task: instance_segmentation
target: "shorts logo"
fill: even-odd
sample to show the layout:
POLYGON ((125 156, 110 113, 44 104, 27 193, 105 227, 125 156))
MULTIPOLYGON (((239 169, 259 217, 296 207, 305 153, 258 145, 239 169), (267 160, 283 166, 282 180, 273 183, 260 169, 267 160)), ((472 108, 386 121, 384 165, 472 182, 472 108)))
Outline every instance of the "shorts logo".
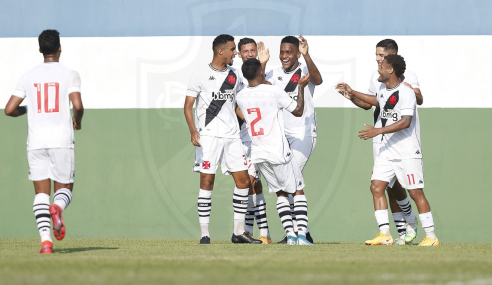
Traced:
POLYGON ((236 80, 234 76, 233 75, 229 75, 228 78, 228 80, 230 84, 235 84, 236 82, 236 80))
POLYGON ((195 163, 194 165, 195 167, 199 167, 201 165, 199 163, 195 163))
POLYGON ((397 101, 396 96, 392 95, 389 99, 389 101, 391 105, 395 105, 397 101))
POLYGON ((419 184, 423 184, 424 182, 421 180, 419 180, 419 184))
POLYGON ((298 74, 294 74, 291 78, 291 82, 296 83, 299 81, 299 75, 298 74))
POLYGON ((415 154, 420 154, 420 151, 418 149, 415 154))
POLYGON ((205 169, 209 169, 210 167, 210 162, 208 161, 204 161, 202 164, 202 168, 205 169))

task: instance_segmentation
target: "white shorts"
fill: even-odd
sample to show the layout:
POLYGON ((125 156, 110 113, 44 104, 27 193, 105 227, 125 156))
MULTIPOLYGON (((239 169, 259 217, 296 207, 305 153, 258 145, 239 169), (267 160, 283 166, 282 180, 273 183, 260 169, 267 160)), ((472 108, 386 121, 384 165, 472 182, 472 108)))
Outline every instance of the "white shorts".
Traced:
POLYGON ((201 147, 196 147, 193 171, 208 174, 215 174, 220 162, 222 173, 225 175, 230 175, 235 172, 247 170, 247 163, 246 156, 243 150, 243 146, 239 138, 226 138, 207 136, 200 136, 200 140, 199 140, 201 147))
POLYGON ((375 163, 376 158, 380 151, 381 143, 374 143, 373 141, 373 159, 375 163))
POLYGON ((267 182, 268 188, 270 193, 274 193, 282 190, 283 191, 291 194, 298 190, 303 190, 305 186, 303 178, 299 167, 294 157, 290 161, 284 164, 272 164, 268 162, 257 163, 259 170, 260 168, 261 173, 267 182))
POLYGON ((315 148, 317 139, 316 137, 306 137, 302 140, 294 137, 288 136, 287 139, 293 152, 301 171, 302 172, 315 148))
POLYGON ((49 148, 43 149, 29 150, 27 153, 29 169, 29 180, 34 181, 39 181, 49 179, 65 184, 69 184, 74 182, 75 168, 74 153, 74 149, 64 148, 49 148))
POLYGON ((243 146, 243 150, 246 156, 247 161, 248 173, 250 176, 254 177, 256 181, 260 180, 261 177, 259 169, 257 165, 251 162, 251 141, 246 141, 245 143, 243 140, 242 144, 243 146))
POLYGON ((391 160, 377 156, 375 162, 371 180, 379 180, 388 182, 390 187, 392 187, 397 178, 402 187, 409 190, 416 189, 424 189, 424 180, 422 159, 418 158, 410 159, 405 159, 391 160))

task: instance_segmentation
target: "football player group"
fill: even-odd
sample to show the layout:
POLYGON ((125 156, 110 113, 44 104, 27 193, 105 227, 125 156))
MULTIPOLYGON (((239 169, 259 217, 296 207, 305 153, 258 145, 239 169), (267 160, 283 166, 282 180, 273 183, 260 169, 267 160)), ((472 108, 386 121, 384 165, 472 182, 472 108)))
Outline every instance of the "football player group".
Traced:
MULTIPOLYGON (((307 40, 303 37, 286 36, 280 42, 280 59, 282 67, 266 72, 269 53, 262 42, 256 43, 252 38, 243 38, 239 42, 237 51, 233 36, 222 34, 213 40, 213 58, 211 63, 196 70, 191 76, 185 99, 184 112, 195 150, 194 172, 200 172, 200 189, 198 195, 198 211, 201 234, 200 244, 210 244, 209 222, 212 204, 211 200, 216 170, 220 163, 223 174, 232 175, 236 185, 233 192, 234 225, 232 243, 272 244, 268 226, 261 176, 266 180, 269 191, 277 194, 277 211, 285 231, 285 238, 278 243, 293 245, 310 245, 314 243, 308 228, 308 205, 304 190, 303 171, 316 146, 317 128, 313 97, 315 86, 322 83, 321 74, 310 56, 307 40), (232 68, 233 59, 238 53, 243 62, 240 71, 232 68), (252 237, 255 219, 260 232, 258 240, 252 237), (306 66, 298 62, 302 54, 306 66)), ((405 188, 417 205, 420 220, 426 235, 419 246, 438 246, 439 242, 434 232, 434 224, 429 204, 423 192, 424 182, 418 113, 416 105, 423 102, 416 75, 406 69, 404 58, 398 55, 398 46, 394 40, 386 39, 376 44, 376 59, 379 70, 373 74, 367 94, 355 91, 347 83, 339 83, 336 87, 343 96, 365 111, 374 108, 374 124, 359 132, 360 139, 373 138, 374 165, 370 188, 372 192, 376 218, 380 231, 374 239, 364 242, 369 245, 411 244, 416 237, 418 221, 412 210, 405 188), (387 194, 399 236, 394 242, 389 230, 388 205, 387 194)), ((61 215, 71 202, 75 171, 74 148, 74 130, 80 130, 84 111, 80 90, 81 82, 78 73, 60 64, 61 48, 59 34, 56 30, 44 30, 38 38, 39 49, 45 61, 22 76, 5 108, 5 115, 17 117, 27 113, 28 122, 27 154, 29 169, 29 178, 34 184, 35 194, 33 209, 41 241, 41 253, 52 253, 51 219, 55 238, 61 241, 65 235, 65 224, 61 215), (51 180, 54 188, 53 203, 50 204, 51 180), (73 107, 73 117, 70 111, 70 103, 73 107), (27 106, 20 105, 26 99, 27 106)))

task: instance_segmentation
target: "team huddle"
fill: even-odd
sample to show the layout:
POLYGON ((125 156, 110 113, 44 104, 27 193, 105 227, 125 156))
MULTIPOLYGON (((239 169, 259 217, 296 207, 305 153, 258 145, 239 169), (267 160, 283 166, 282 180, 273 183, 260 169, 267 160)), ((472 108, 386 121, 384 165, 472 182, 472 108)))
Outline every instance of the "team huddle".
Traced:
MULTIPOLYGON (((308 224, 308 204, 304 190, 303 171, 317 144, 317 124, 313 96, 316 86, 322 84, 322 76, 310 56, 308 42, 304 37, 286 36, 280 42, 280 59, 282 67, 266 72, 266 66, 270 58, 269 53, 262 42, 257 43, 251 38, 240 39, 237 49, 233 36, 222 34, 213 39, 213 61, 192 73, 186 93, 184 113, 195 150, 193 171, 201 173, 197 207, 201 232, 200 244, 211 244, 209 226, 215 175, 219 163, 223 174, 232 176, 235 183, 232 200, 234 215, 233 243, 271 244, 272 240, 269 230, 261 175, 265 179, 269 192, 277 194, 277 211, 286 235, 279 243, 290 245, 314 245, 308 224), (237 54, 244 62, 238 71, 231 66, 237 54), (252 237, 255 219, 259 232, 259 239, 252 237), (306 66, 298 61, 303 56, 306 66)), ((376 219, 380 231, 374 239, 364 242, 369 245, 411 244, 417 235, 418 220, 413 212, 406 189, 417 205, 419 218, 426 235, 419 246, 436 246, 440 244, 434 232, 434 225, 430 206, 423 192, 424 180, 418 111, 417 106, 422 104, 423 100, 416 74, 406 70, 404 58, 398 55, 398 47, 395 41, 388 39, 378 43, 376 47, 378 70, 373 74, 367 94, 355 91, 347 83, 339 83, 336 87, 343 96, 365 110, 374 109, 374 125, 358 133, 361 139, 373 139, 374 164, 370 187, 373 197, 376 219), (399 236, 395 241, 390 234, 387 194, 399 236)), ((80 130, 84 110, 80 90, 81 82, 78 73, 60 64, 61 48, 59 34, 56 30, 44 30, 38 38, 40 51, 45 61, 22 76, 5 108, 5 115, 16 117, 27 113, 28 119, 27 153, 30 179, 34 183, 35 193, 33 209, 41 241, 41 253, 52 253, 51 219, 55 238, 62 241, 66 233, 62 214, 71 202, 75 172, 74 147, 74 130, 80 130), (50 204, 51 180, 55 181, 53 203, 50 204), (24 99, 28 106, 20 106, 24 99), (73 117, 69 105, 73 104, 73 117)))

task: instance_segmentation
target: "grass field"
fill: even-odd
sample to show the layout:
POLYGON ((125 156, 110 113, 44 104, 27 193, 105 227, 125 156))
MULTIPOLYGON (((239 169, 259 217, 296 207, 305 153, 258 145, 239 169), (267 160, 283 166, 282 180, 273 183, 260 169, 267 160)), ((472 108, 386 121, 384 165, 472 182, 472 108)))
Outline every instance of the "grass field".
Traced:
POLYGON ((234 245, 227 241, 212 241, 211 245, 199 245, 197 240, 123 239, 67 239, 60 242, 56 241, 53 255, 36 254, 39 249, 39 239, 0 239, 0 284, 211 284, 414 284, 492 284, 492 244, 474 243, 460 244, 444 243, 440 247, 426 248, 415 246, 366 246, 361 243, 320 243, 310 247, 278 245, 234 245))

